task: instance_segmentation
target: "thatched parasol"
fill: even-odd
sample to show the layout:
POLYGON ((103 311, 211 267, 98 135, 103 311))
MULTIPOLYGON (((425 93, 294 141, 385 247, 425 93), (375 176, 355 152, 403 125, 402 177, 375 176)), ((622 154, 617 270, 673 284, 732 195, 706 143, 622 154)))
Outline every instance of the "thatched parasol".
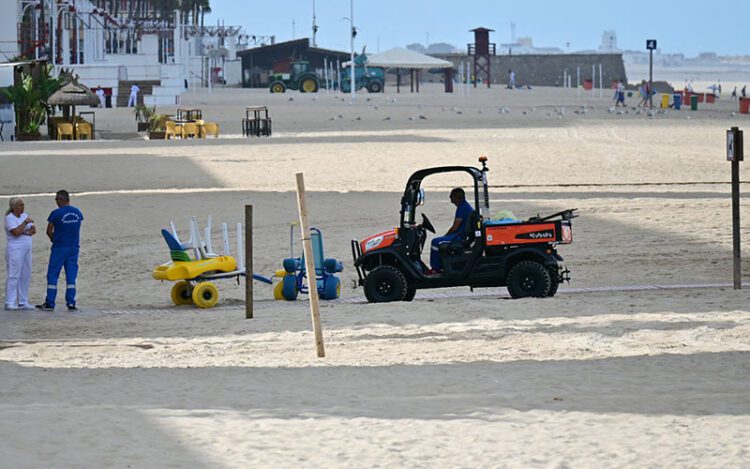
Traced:
POLYGON ((82 105, 96 105, 100 104, 99 98, 88 87, 74 80, 64 84, 62 87, 52 94, 48 100, 48 104, 53 105, 58 105, 63 107, 63 117, 69 119, 68 106, 72 106, 72 114, 75 118, 75 106, 82 105))

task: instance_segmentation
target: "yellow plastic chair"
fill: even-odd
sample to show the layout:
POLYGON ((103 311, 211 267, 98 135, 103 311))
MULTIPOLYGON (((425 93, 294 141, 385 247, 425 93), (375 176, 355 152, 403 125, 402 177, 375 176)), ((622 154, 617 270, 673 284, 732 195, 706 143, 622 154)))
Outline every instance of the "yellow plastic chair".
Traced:
POLYGON ((49 117, 48 123, 48 127, 49 135, 52 140, 57 139, 57 125, 66 121, 63 118, 58 116, 49 117))
POLYGON ((217 123, 209 122, 208 122, 203 125, 203 128, 204 138, 209 135, 211 135, 216 138, 220 137, 219 136, 219 126, 217 123))
POLYGON ((182 125, 182 138, 186 138, 190 136, 194 138, 199 137, 199 131, 198 126, 194 123, 186 123, 182 125))
POLYGON ((85 122, 80 122, 76 124, 76 131, 78 140, 83 140, 84 138, 88 140, 93 140, 93 131, 91 123, 85 122))
POLYGON ((166 121, 165 124, 165 139, 176 138, 176 126, 175 122, 171 121, 166 121))
POLYGON ((73 124, 65 122, 66 123, 58 123, 56 132, 57 136, 57 140, 61 140, 65 137, 67 137, 71 140, 75 139, 74 138, 73 124))

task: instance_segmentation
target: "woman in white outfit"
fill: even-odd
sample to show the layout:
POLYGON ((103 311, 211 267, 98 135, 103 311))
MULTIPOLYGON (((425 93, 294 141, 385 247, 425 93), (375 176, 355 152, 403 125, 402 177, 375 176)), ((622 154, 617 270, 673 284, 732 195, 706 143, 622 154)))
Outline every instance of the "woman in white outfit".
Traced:
POLYGON ((12 197, 9 202, 9 206, 5 216, 5 229, 7 238, 6 253, 6 265, 7 275, 5 297, 5 308, 9 310, 31 310, 35 309, 28 301, 28 295, 31 275, 32 253, 32 237, 36 232, 36 228, 33 224, 33 220, 24 211, 24 201, 18 197, 12 197))

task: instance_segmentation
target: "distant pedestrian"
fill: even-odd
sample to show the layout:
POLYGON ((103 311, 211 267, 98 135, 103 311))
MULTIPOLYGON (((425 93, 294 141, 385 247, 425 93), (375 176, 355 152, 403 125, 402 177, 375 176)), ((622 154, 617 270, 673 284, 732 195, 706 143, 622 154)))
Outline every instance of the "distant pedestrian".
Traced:
POLYGON ((649 96, 649 83, 644 80, 642 80, 642 82, 639 88, 639 93, 641 97, 641 99, 638 104, 637 106, 644 106, 644 107, 648 104, 649 96))
POLYGON ((732 100, 736 100, 738 96, 737 95, 737 86, 735 86, 731 94, 731 98, 732 100))
POLYGON ((30 285, 32 258, 32 236, 36 233, 36 229, 31 218, 24 211, 25 207, 23 200, 19 197, 12 197, 9 201, 9 207, 5 213, 5 230, 7 239, 6 250, 6 267, 5 310, 31 310, 35 308, 28 303, 28 294, 30 285))
POLYGON ((509 69, 508 73, 509 79, 508 84, 508 88, 510 89, 514 89, 516 85, 516 73, 509 69))
POLYGON ((741 90, 741 97, 745 98, 746 96, 746 85, 744 85, 741 90))
POLYGON ((137 103, 137 99, 140 89, 137 83, 136 83, 132 85, 130 92, 128 104, 128 107, 132 107, 136 105, 137 103))
POLYGON ((104 108, 106 103, 104 90, 100 87, 96 90, 96 92, 95 93, 99 99, 101 108, 104 108))
POLYGON ((69 193, 64 190, 59 190, 56 194, 55 200, 58 208, 49 215, 46 233, 52 243, 51 252, 47 273, 47 293, 45 302, 36 307, 45 310, 50 311, 54 310, 57 291, 57 284, 60 272, 64 267, 66 278, 66 287, 65 300, 69 311, 77 311, 76 304, 76 282, 78 271, 78 260, 80 244, 80 229, 84 218, 82 212, 77 208, 71 205, 69 193))
POLYGON ((625 97, 625 87, 622 79, 617 84, 615 95, 616 103, 616 107, 619 107, 621 104, 624 108, 626 106, 624 101, 625 97))

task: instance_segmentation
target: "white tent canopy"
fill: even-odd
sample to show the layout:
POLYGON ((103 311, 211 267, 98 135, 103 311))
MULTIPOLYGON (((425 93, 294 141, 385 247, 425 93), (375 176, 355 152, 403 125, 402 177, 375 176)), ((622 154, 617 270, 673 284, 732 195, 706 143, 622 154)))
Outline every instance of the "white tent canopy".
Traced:
POLYGON ((418 69, 447 68, 452 68, 453 64, 448 61, 436 58, 400 47, 396 47, 380 53, 368 56, 367 65, 376 67, 393 68, 418 69))

